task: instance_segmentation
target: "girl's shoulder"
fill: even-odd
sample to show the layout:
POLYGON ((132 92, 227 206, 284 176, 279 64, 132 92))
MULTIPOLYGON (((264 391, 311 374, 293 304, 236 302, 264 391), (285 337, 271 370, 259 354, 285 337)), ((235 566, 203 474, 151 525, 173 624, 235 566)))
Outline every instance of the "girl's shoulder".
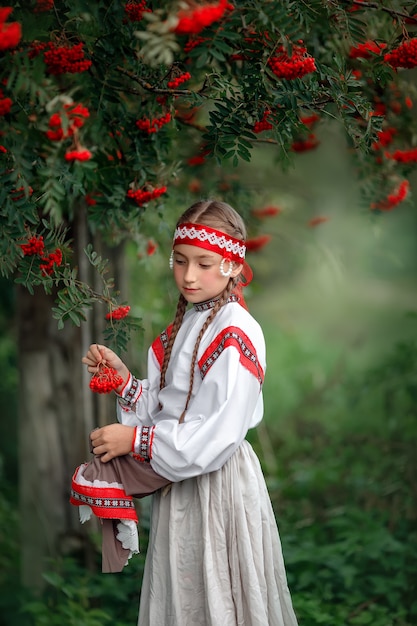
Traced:
POLYGON ((249 311, 236 301, 227 303, 219 312, 219 318, 234 320, 239 324, 249 327, 257 328, 261 331, 261 327, 259 323, 252 315, 249 311))
POLYGON ((233 328, 241 332, 251 339, 254 344, 264 344, 264 337, 262 329, 259 323, 251 314, 248 310, 243 307, 237 302, 230 302, 223 307, 213 321, 213 332, 220 332, 226 328, 233 328))

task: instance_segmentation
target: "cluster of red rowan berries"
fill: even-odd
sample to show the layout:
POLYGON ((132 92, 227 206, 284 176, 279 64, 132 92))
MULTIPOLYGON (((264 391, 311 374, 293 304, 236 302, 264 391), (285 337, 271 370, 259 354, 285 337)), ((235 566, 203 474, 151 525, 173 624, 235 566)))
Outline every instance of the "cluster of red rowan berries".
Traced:
POLYGON ((138 22, 142 20, 144 12, 152 12, 151 9, 146 7, 146 0, 141 0, 139 3, 133 0, 129 0, 125 6, 125 13, 129 21, 134 22, 138 22))
POLYGON ((58 248, 53 252, 45 256, 45 246, 42 234, 38 236, 34 235, 28 239, 28 242, 20 245, 23 252, 24 256, 39 256, 41 262, 39 266, 41 273, 45 276, 53 274, 54 266, 60 266, 62 263, 62 251, 58 248))
POLYGON ((149 118, 144 118, 136 121, 136 125, 140 130, 145 132, 148 134, 156 133, 161 127, 171 121, 171 115, 169 111, 165 115, 158 118, 148 119, 149 118))
POLYGON ((186 54, 188 53, 197 46, 203 43, 209 39, 199 36, 195 36, 197 37, 191 37, 185 44, 183 49, 186 54))
POLYGON ((273 128, 273 125, 269 122, 267 120, 268 117, 271 113, 271 111, 267 110, 264 113, 263 118, 259 121, 256 122, 253 128, 253 132, 257 134, 266 130, 269 130, 273 128))
POLYGON ((87 60, 84 55, 83 46, 83 42, 72 46, 67 45, 59 46, 52 42, 48 42, 47 49, 44 54, 44 61, 47 66, 49 74, 58 75, 66 73, 80 73, 88 70, 92 64, 91 60, 87 60))
POLYGON ((155 199, 163 194, 167 191, 167 187, 165 186, 159 188, 155 188, 151 190, 143 189, 135 189, 137 190, 130 189, 127 193, 127 197, 135 201, 138 206, 141 206, 146 203, 153 199, 155 199))
POLYGON ((413 148, 408 150, 399 150, 399 149, 395 151, 391 154, 387 153, 386 156, 391 159, 397 162, 406 163, 417 163, 417 148, 413 148))
POLYGON ((12 100, 9 98, 5 98, 4 99, 2 90, 0 88, 0 116, 3 116, 9 113, 12 105, 12 100))
MULTIPOLYGON (((11 199, 16 202, 17 201, 23 198, 24 198, 26 190, 23 186, 20 187, 12 190, 12 192, 11 199)), ((33 193, 33 188, 29 186, 27 189, 27 191, 30 197, 33 193)))
POLYGON ((35 5, 34 11, 35 13, 46 12, 53 9, 54 7, 54 0, 37 0, 36 7, 35 5))
POLYGON ((44 252, 45 245, 42 234, 38 236, 34 235, 28 239, 28 242, 20 246, 23 252, 24 256, 28 256, 37 255, 41 256, 44 252))
POLYGON ((79 150, 74 150, 66 152, 65 155, 65 160, 68 161, 86 161, 92 159, 92 152, 86 149, 77 149, 79 150))
POLYGON ((391 210, 396 206, 405 200, 407 196, 409 191, 410 185, 408 180, 403 180, 395 191, 386 198, 378 202, 371 204, 371 209, 383 211, 387 211, 391 210))
POLYGON ((54 270, 54 266, 60 266, 62 263, 62 251, 57 247, 54 252, 50 253, 47 257, 43 257, 40 259, 44 262, 40 264, 40 269, 43 275, 51 275, 54 270))
POLYGON ((268 64, 273 73, 279 78, 283 79, 292 80, 300 78, 309 73, 316 71, 315 59, 307 54, 306 48, 302 46, 298 46, 294 45, 292 49, 292 54, 290 58, 283 47, 278 50, 279 54, 269 59, 268 64))
POLYGON ((191 79, 191 74, 188 72, 186 72, 182 74, 173 79, 167 83, 168 88, 172 89, 176 89, 177 88, 183 83, 191 79))
POLYGON ((102 364, 99 364, 98 372, 93 375, 90 381, 89 386, 92 391, 98 393, 109 393, 114 390, 118 388, 123 383, 123 379, 118 373, 115 369, 102 364))
POLYGON ((404 41, 401 45, 384 56, 384 61, 389 64, 394 68, 400 67, 410 69, 417 66, 417 38, 413 38, 404 41))
POLYGON ((351 48, 349 53, 349 57, 353 59, 356 58, 361 58, 368 59, 372 57, 372 55, 380 55, 387 46, 387 43, 378 43, 374 41, 367 41, 356 46, 351 48))
POLYGON ((178 15, 178 22, 175 28, 173 29, 175 33, 182 35, 185 34, 198 34, 205 28, 222 18, 226 10, 233 10, 234 7, 226 0, 220 0, 215 4, 209 4, 198 6, 194 9, 180 11, 178 15))
POLYGON ((46 136, 53 141, 60 141, 65 138, 73 136, 76 129, 81 128, 84 124, 85 119, 90 115, 89 110, 81 104, 68 104, 64 106, 69 122, 65 133, 62 124, 61 114, 57 113, 52 114, 48 123, 49 129, 46 133, 46 136))
POLYGON ((0 31, 1 35, 0 40, 0 51, 4 51, 10 49, 15 48, 21 39, 21 24, 17 22, 13 22, 5 23, 13 9, 13 7, 0 7, 0 31))
POLYGON ((105 318, 108 320, 120 320, 124 318, 129 314, 131 306, 127 305, 124 306, 122 305, 106 314, 105 318))
POLYGON ((379 150, 383 148, 388 146, 392 142, 394 137, 398 130, 392 127, 390 127, 383 130, 377 132, 377 140, 372 145, 372 150, 379 150))
POLYGON ((315 149, 319 145, 319 141, 314 133, 310 133, 306 139, 300 139, 293 142, 291 146, 291 150, 298 153, 303 152, 309 151, 315 149))

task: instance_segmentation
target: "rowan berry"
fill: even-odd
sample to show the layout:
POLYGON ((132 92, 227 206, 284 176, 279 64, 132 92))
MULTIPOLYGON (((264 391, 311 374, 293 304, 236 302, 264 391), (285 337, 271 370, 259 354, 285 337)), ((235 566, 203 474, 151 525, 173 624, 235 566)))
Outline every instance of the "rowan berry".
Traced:
POLYGON ((349 58, 361 58, 368 59, 372 57, 372 55, 380 55, 387 46, 387 44, 382 42, 380 43, 373 41, 367 41, 362 43, 355 47, 351 47, 349 54, 349 58))
POLYGON ((138 206, 141 206, 151 200, 156 198, 160 196, 167 191, 167 186, 162 187, 149 190, 144 188, 142 189, 129 189, 127 193, 127 197, 135 201, 138 206))
POLYGON ((273 73, 279 78, 290 80, 300 78, 309 73, 316 72, 315 59, 308 54, 306 48, 300 45, 294 45, 292 48, 292 53, 290 58, 282 45, 278 50, 278 55, 270 58, 268 64, 273 73))
POLYGON ((53 42, 49 42, 48 47, 49 48, 44 54, 44 60, 50 74, 57 75, 68 73, 80 73, 88 70, 92 64, 91 60, 84 59, 83 43, 80 43, 73 46, 56 46, 53 42))
POLYGON ((79 150, 75 150, 66 152, 65 156, 65 160, 68 161, 86 161, 91 159, 92 158, 92 154, 89 150, 85 149, 81 149, 79 150))
POLYGON ((36 7, 35 5, 34 11, 35 13, 46 12, 53 9, 54 7, 54 0, 37 0, 36 7))
POLYGON ((0 101, 0 116, 3 116, 9 113, 11 109, 12 104, 12 100, 9 98, 1 98, 0 101))
POLYGON ((253 128, 253 132, 257 134, 266 130, 269 130, 273 128, 273 125, 267 121, 268 116, 272 113, 268 110, 267 109, 264 113, 263 118, 259 121, 256 122, 253 128))
POLYGON ((175 33, 182 35, 187 34, 198 34, 205 28, 222 18, 227 10, 233 10, 234 7, 226 0, 219 0, 217 4, 209 4, 198 7, 194 9, 190 6, 189 10, 181 10, 178 14, 178 22, 175 28, 173 29, 175 33))
POLYGON ((191 79, 191 74, 188 72, 186 72, 182 74, 173 79, 167 83, 167 87, 171 89, 175 89, 177 88, 183 83, 191 79))
POLYGON ((372 210, 389 211, 396 207, 399 204, 406 199, 409 191, 410 185, 408 180, 403 180, 400 184, 396 190, 395 190, 384 199, 378 202, 372 203, 370 207, 372 210))
POLYGON ((13 7, 2 7, 0 10, 0 51, 15 48, 19 42, 21 38, 21 24, 17 22, 11 22, 7 24, 5 23, 8 17, 13 10, 13 7))
POLYGON ((165 124, 169 123, 171 120, 171 115, 168 111, 166 114, 158 118, 148 119, 149 118, 144 118, 136 121, 136 125, 140 130, 149 134, 155 133, 165 124))
POLYGON ((43 263, 40 264, 40 268, 41 272, 44 276, 52 275, 55 266, 60 266, 62 263, 62 252, 58 247, 54 252, 50 253, 47 257, 42 257, 43 263))
POLYGON ((398 67, 410 69, 417 66, 417 38, 412 38, 405 41, 389 53, 385 54, 384 61, 394 68, 398 68, 398 67))
POLYGON ((98 393, 109 393, 119 387, 123 383, 123 379, 114 368, 109 367, 101 363, 98 367, 98 371, 93 375, 90 381, 89 386, 92 391, 98 393))
POLYGON ((44 253, 44 244, 43 235, 33 236, 29 239, 27 243, 19 245, 23 252, 24 256, 41 255, 44 253))
POLYGON ((124 306, 120 306, 106 314, 105 318, 108 320, 119 320, 124 318, 128 315, 131 308, 128 304, 124 306))

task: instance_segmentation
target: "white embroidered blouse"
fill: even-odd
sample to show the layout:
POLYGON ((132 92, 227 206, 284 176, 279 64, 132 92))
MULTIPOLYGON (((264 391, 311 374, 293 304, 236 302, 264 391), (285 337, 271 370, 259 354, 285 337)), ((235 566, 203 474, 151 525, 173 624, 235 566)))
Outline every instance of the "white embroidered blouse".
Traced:
POLYGON ((254 427, 261 421, 263 414, 262 386, 265 369, 265 344, 262 330, 254 318, 233 298, 223 306, 205 332, 199 347, 192 395, 183 423, 178 422, 184 408, 189 388, 191 359, 198 334, 212 307, 212 302, 195 305, 187 311, 175 340, 166 374, 166 386, 160 391, 160 371, 170 331, 170 327, 155 340, 148 352, 148 378, 140 381, 131 375, 118 400, 118 418, 121 423, 136 426, 134 450, 144 461, 148 461, 156 472, 175 482, 217 470, 228 460, 243 441, 249 429, 254 427))

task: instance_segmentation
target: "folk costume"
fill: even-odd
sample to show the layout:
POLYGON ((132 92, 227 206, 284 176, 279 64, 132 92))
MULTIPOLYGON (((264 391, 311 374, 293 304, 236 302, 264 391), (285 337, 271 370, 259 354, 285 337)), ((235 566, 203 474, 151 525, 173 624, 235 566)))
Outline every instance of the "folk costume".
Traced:
MULTIPOLYGON (((167 328, 153 343, 148 354, 148 378, 140 381, 131 375, 118 400, 118 419, 121 423, 136 426, 132 452, 158 475, 171 482, 169 488, 156 491, 152 497, 151 528, 140 602, 138 626, 297 626, 287 582, 277 525, 258 458, 245 438, 249 429, 257 426, 263 417, 262 387, 266 365, 264 336, 259 325, 246 309, 241 293, 237 289, 229 298, 206 329, 198 349, 191 400, 185 413, 184 408, 190 384, 190 367, 197 337, 215 302, 211 301, 195 304, 186 312, 174 342, 165 377, 165 387, 160 390, 160 372, 171 329, 167 328)), ((218 252, 229 261, 243 263, 245 250, 244 243, 216 230, 197 224, 181 224, 175 234, 174 243, 186 243, 218 252)))

